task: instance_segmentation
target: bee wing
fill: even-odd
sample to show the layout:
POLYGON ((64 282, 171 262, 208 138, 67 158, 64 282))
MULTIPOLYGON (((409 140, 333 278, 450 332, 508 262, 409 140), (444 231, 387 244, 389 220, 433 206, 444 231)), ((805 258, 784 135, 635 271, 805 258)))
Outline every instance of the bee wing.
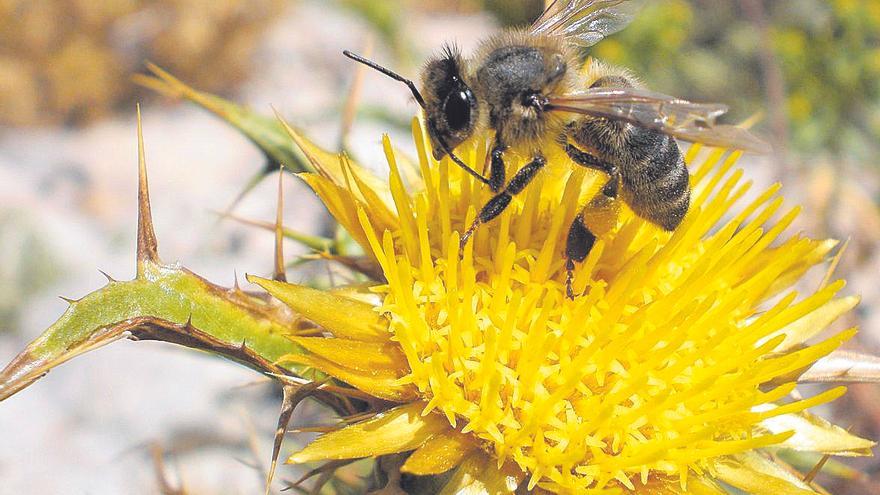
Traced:
POLYGON ((539 35, 562 36, 570 43, 584 47, 592 46, 608 35, 612 34, 624 28, 634 17, 638 9, 644 4, 644 0, 555 0, 531 26, 531 34, 539 35))
POLYGON ((621 120, 664 133, 686 141, 759 153, 767 153, 771 151, 770 146, 744 129, 735 126, 715 124, 716 119, 727 111, 727 106, 720 104, 699 104, 650 91, 633 88, 595 88, 581 92, 549 99, 547 109, 621 120))

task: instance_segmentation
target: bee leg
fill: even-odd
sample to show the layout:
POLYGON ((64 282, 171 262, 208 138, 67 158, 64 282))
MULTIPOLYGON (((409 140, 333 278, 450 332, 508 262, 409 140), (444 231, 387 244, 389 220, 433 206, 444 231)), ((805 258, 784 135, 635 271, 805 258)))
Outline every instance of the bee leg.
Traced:
POLYGON ((575 262, 582 262, 586 258, 596 241, 596 237, 583 222, 583 214, 579 214, 573 221, 569 229, 566 246, 566 294, 569 299, 574 299, 573 285, 575 262))
POLYGON ((618 195, 620 178, 616 168, 612 167, 609 171, 610 178, 600 191, 593 197, 581 213, 577 215, 572 223, 568 234, 565 252, 566 260, 566 294, 569 299, 574 299, 573 283, 575 263, 583 262, 591 250, 597 238, 597 234, 601 235, 614 227, 616 223, 619 210, 618 195))
POLYGON ((495 144, 491 152, 490 172, 489 185, 492 191, 497 193, 504 186, 506 173, 504 160, 503 159, 503 154, 506 150, 507 146, 496 140, 495 144))
POLYGON ((493 196, 483 207, 472 224, 464 234, 460 241, 460 248, 462 252, 468 241, 479 225, 490 221, 503 212, 510 203, 513 196, 521 192, 534 178, 541 169, 546 163, 546 159, 542 156, 536 156, 533 160, 519 170, 502 191, 493 196))
POLYGON ((616 167, 612 164, 603 160, 601 160, 593 155, 582 150, 573 145, 566 140, 563 144, 563 147, 567 155, 577 164, 587 168, 607 173, 608 175, 612 175, 616 174, 616 167))

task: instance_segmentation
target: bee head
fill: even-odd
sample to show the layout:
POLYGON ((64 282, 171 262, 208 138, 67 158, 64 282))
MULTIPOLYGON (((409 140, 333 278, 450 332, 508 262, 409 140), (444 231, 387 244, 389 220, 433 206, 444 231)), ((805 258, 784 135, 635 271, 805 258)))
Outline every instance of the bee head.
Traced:
POLYGON ((423 77, 426 93, 425 98, 412 81, 379 64, 347 50, 343 51, 344 55, 408 86, 415 99, 425 112, 428 130, 432 143, 434 157, 439 160, 448 154, 453 161, 464 168, 470 168, 453 153, 454 148, 472 134, 477 116, 477 102, 472 91, 461 77, 462 58, 456 49, 447 47, 442 56, 428 62, 423 73, 423 77))
POLYGON ((463 62, 459 51, 452 47, 446 47, 440 56, 430 59, 422 72, 424 107, 428 130, 432 143, 434 159, 440 160, 449 152, 471 136, 474 130, 478 116, 478 104, 474 93, 464 80, 462 74, 463 62))

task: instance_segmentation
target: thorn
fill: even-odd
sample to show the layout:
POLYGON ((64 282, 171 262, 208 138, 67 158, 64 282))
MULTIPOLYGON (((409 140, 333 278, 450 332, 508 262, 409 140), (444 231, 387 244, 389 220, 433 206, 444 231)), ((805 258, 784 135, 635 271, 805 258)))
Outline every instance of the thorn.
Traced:
POLYGON ((339 428, 335 426, 306 426, 308 427, 291 428, 285 431, 288 433, 325 433, 333 431, 339 428))
POLYGON ((243 292, 240 286, 238 277, 237 272, 238 271, 234 269, 234 283, 233 288, 234 292, 239 293, 243 292))
POLYGON ((73 299, 62 296, 59 295, 58 297, 70 305, 72 305, 76 303, 78 301, 75 299, 73 299))
POLYGON ((265 491, 265 495, 269 495, 271 485, 277 465, 279 455, 285 433, 288 427, 293 413, 298 404, 318 389, 323 382, 313 382, 308 384, 300 386, 296 386, 288 384, 282 386, 283 395, 281 411, 279 416, 274 439, 272 457, 267 477, 265 491))
MULTIPOLYGON (((276 219, 274 229, 275 235, 274 268, 273 279, 282 282, 287 282, 286 278, 283 251, 283 173, 279 173, 276 213, 276 219)), ((283 172, 284 167, 281 165, 281 172, 283 172)))
POLYGON ((98 271, 107 279, 108 283, 114 283, 118 281, 102 270, 99 269, 98 271))
POLYGON ((804 476, 803 480, 807 485, 811 484, 815 478, 824 466, 831 456, 830 454, 824 454, 820 459, 814 467, 804 476))
POLYGON ((159 262, 156 237, 153 226, 150 203, 146 167, 141 113, 139 103, 137 109, 138 162, 138 223, 137 246, 137 277, 141 279, 144 275, 144 262, 149 261, 155 263, 159 262))

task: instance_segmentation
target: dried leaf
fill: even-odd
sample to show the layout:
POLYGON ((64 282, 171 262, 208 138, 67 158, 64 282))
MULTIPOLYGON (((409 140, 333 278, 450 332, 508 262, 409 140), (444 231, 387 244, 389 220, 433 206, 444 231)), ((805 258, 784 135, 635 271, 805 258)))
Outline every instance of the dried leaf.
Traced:
POLYGON ((833 352, 817 361, 814 365, 801 375, 798 381, 804 383, 858 383, 863 382, 880 383, 880 357, 849 351, 838 350, 833 352))

